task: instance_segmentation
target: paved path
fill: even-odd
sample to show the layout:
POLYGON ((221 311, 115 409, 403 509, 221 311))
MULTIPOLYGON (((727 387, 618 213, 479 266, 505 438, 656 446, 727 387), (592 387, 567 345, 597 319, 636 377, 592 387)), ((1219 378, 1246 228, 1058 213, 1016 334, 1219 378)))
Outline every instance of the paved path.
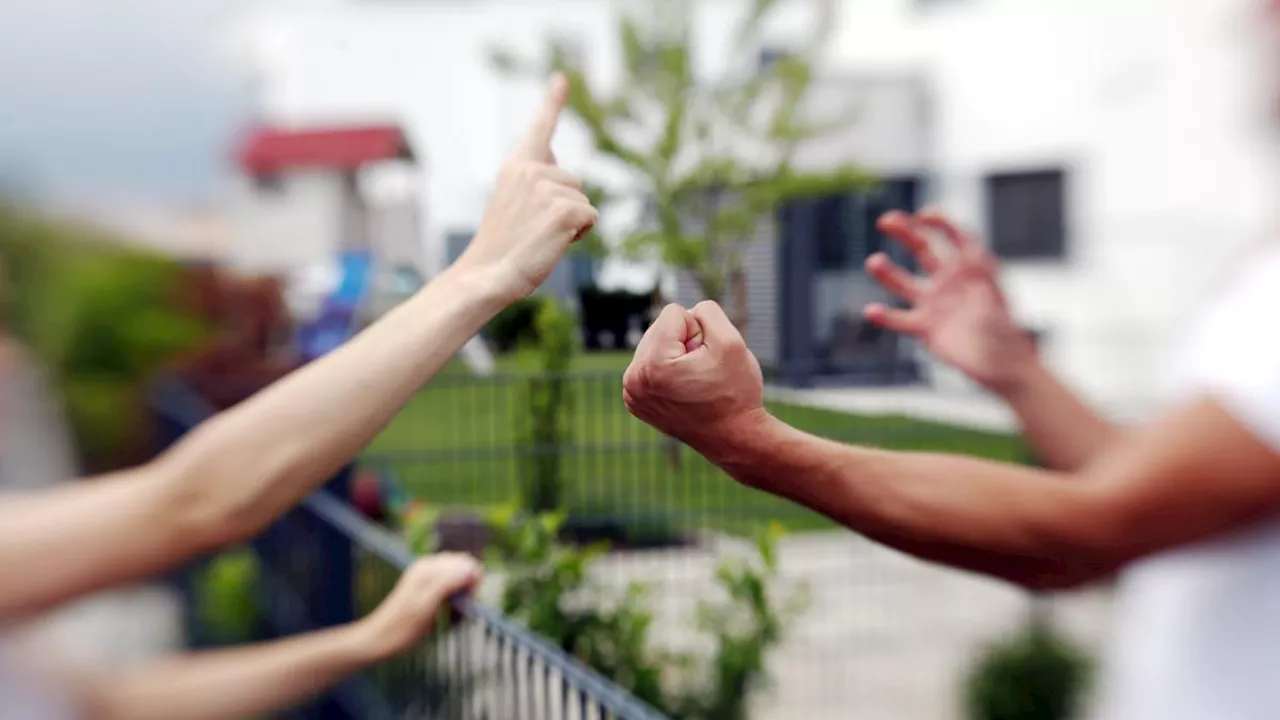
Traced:
MULTIPOLYGON (((753 720, 783 720, 857 717, 863 720, 959 720, 960 681, 975 655, 986 643, 1020 627, 1028 612, 1028 595, 1006 585, 922 563, 846 533, 816 533, 784 539, 779 550, 784 583, 807 583, 812 602, 771 657, 773 686, 756 697, 753 720)), ((740 541, 719 541, 713 549, 654 552, 611 557, 601 562, 600 577, 621 584, 635 580, 653 584, 662 642, 680 646, 698 642, 687 629, 698 598, 714 596, 713 571, 716 559, 742 550, 740 541)), ((1064 628, 1087 647, 1096 648, 1104 635, 1108 604, 1105 592, 1095 592, 1054 599, 1055 612, 1064 628)))

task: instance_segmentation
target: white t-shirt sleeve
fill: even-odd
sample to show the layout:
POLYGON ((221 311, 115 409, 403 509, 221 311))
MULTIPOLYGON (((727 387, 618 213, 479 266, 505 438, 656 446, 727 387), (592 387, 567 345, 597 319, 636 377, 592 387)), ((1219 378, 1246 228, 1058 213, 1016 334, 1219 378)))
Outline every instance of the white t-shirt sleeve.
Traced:
POLYGON ((1183 396, 1211 395, 1251 432, 1274 449, 1280 452, 1280 252, 1271 252, 1256 258, 1236 276, 1217 298, 1210 302, 1196 322, 1175 370, 1175 380, 1183 396))

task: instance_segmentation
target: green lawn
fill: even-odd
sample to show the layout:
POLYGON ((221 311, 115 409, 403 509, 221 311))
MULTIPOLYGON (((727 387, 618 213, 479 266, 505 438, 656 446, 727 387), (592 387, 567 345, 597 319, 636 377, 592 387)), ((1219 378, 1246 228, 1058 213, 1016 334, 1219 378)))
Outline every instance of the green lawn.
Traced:
MULTIPOLYGON (((628 414, 621 400, 621 375, 629 356, 617 354, 580 355, 573 381, 572 443, 563 454, 564 479, 571 508, 640 517, 675 516, 680 524, 739 532, 773 519, 790 529, 829 527, 828 521, 790 503, 740 487, 694 453, 684 449, 678 468, 670 465, 659 434, 628 414)), ((517 424, 523 400, 523 381, 517 376, 502 376, 528 366, 527 356, 502 359, 498 379, 475 379, 458 366, 447 369, 376 439, 365 458, 368 465, 392 472, 413 493, 436 505, 490 506, 508 502, 517 495, 517 469, 523 455, 517 444, 517 424)), ((809 432, 842 441, 854 441, 888 448, 940 450, 1008 460, 1019 459, 1023 444, 1016 437, 891 416, 861 416, 774 403, 769 409, 782 420, 809 432)))

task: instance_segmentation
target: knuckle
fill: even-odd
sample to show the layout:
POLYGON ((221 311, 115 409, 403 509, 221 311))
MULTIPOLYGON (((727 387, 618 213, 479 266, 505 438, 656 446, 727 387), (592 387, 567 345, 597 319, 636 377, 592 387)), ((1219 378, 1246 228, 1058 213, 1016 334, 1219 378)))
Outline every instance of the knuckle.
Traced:
POLYGON ((646 375, 645 368, 640 365, 634 364, 628 368, 624 375, 623 384, 625 392, 633 398, 643 393, 646 375))
POLYGON ((513 163, 511 167, 511 174, 517 179, 523 182, 532 184, 537 180, 538 174, 536 166, 526 161, 521 160, 513 163))
POLYGON ((561 220, 565 220, 571 217, 573 213, 573 206, 571 202, 562 197, 554 197, 550 202, 551 211, 555 217, 561 220))

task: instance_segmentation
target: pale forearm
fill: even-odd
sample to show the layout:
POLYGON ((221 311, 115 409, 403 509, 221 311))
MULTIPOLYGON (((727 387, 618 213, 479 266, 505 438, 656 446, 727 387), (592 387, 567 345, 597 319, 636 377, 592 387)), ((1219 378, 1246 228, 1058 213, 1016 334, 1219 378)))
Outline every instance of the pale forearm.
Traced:
POLYGON ((378 659, 358 623, 263 645, 190 655, 121 675, 100 677, 89 683, 85 704, 92 720, 167 720, 180 717, 189 720, 228 720, 265 715, 299 704, 378 659))
POLYGON ((436 279, 421 292, 331 354, 295 372, 201 427, 157 462, 187 489, 194 526, 214 528, 218 535, 207 540, 220 545, 252 535, 325 481, 373 438, 423 386, 503 305, 502 297, 482 278, 449 272, 436 279))
POLYGON ((1091 408, 1038 360, 1029 361, 1025 370, 1018 374, 1017 380, 999 393, 1017 416, 1023 433, 1035 452, 1039 461, 1051 468, 1070 471, 1082 468, 1105 448, 1120 430, 1091 408))
POLYGON ((766 415, 748 429, 738 431, 730 442, 723 439, 708 444, 702 452, 743 484, 787 498, 822 513, 875 540, 922 558, 1036 587, 1071 585, 1111 570, 1089 538, 1069 521, 1093 501, 1087 484, 1064 482, 1066 475, 966 457, 923 453, 900 453, 834 443, 802 433, 766 415))

